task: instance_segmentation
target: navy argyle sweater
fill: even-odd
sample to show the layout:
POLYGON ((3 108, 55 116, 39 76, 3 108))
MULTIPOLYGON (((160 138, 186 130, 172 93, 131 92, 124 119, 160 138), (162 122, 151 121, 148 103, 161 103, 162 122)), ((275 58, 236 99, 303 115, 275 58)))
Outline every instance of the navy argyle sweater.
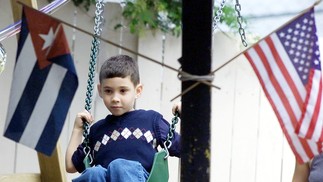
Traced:
MULTIPOLYGON (((159 145, 163 146, 164 141, 166 140, 169 129, 169 123, 157 112, 150 110, 134 110, 119 116, 108 115, 105 119, 100 120, 91 126, 89 137, 89 145, 92 150, 92 155, 94 159, 93 165, 100 165, 104 167, 108 166, 110 162, 117 158, 121 158, 140 162, 145 169, 149 172, 152 166, 154 155, 156 153, 158 144, 159 145)), ((83 161, 85 155, 81 144, 73 154, 72 159, 73 163, 78 172, 82 172, 85 168, 83 161)), ((172 145, 169 150, 170 156, 180 156, 180 136, 176 132, 172 141, 172 145)))

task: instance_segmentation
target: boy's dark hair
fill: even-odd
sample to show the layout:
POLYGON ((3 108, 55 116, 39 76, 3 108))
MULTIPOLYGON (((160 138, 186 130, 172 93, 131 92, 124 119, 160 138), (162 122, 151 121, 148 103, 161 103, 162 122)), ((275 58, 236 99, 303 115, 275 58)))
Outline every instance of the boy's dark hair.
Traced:
POLYGON ((105 61, 101 67, 99 77, 100 82, 104 79, 117 77, 126 78, 124 77, 130 76, 130 78, 132 82, 135 86, 139 84, 140 82, 139 70, 137 62, 132 58, 130 56, 124 55, 119 55, 111 57, 109 59, 105 61))

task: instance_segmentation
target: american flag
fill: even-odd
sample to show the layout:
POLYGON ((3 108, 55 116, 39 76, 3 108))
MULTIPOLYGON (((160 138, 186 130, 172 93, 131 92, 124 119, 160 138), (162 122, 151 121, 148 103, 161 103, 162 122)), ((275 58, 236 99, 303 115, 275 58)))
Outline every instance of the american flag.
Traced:
POLYGON ((22 23, 17 52, 16 62, 14 70, 4 135, 6 137, 34 149, 47 155, 51 155, 55 147, 65 122, 66 116, 75 93, 78 86, 78 80, 73 62, 62 25, 55 20, 31 8, 24 6, 23 11, 22 23))
POLYGON ((308 161, 314 156, 322 152, 322 111, 321 107, 322 99, 322 80, 318 38, 316 34, 316 30, 314 14, 314 9, 312 8, 300 15, 292 21, 266 37, 253 46, 244 53, 246 57, 252 66, 271 105, 277 117, 281 127, 298 162, 302 163, 308 161))

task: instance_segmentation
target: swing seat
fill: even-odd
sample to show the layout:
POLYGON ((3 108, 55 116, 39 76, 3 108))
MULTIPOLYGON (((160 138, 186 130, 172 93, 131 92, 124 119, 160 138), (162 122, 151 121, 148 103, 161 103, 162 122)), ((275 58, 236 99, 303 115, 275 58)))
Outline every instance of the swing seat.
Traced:
POLYGON ((147 182, 168 182, 169 177, 168 164, 167 153, 163 148, 162 150, 156 153, 154 157, 154 160, 152 168, 148 179, 147 182))

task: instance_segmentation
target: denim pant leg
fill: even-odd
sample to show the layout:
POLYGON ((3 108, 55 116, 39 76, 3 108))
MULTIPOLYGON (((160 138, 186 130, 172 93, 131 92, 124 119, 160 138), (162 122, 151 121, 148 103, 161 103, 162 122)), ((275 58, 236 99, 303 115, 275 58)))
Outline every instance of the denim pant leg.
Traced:
POLYGON ((102 167, 101 165, 97 165, 99 166, 92 167, 85 169, 80 176, 72 180, 72 182, 105 182, 106 180, 107 169, 102 167))
POLYGON ((122 159, 116 159, 110 163, 107 169, 107 182, 145 182, 148 178, 149 174, 145 169, 139 162, 135 161, 128 160, 122 159))

